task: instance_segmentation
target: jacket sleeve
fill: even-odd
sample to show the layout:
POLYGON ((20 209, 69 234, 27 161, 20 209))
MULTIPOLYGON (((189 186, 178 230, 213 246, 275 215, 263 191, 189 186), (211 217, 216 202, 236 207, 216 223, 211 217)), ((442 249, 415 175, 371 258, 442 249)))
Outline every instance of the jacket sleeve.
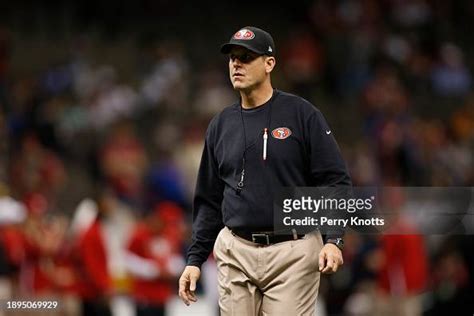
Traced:
POLYGON ((213 148, 212 122, 207 132, 198 175, 193 204, 193 224, 192 241, 187 254, 187 265, 200 267, 207 259, 213 249, 216 238, 223 225, 221 207, 223 197, 224 183, 219 176, 213 148))
MULTIPOLYGON (((351 192, 352 183, 345 163, 333 134, 324 117, 320 111, 316 110, 308 119, 307 124, 307 135, 309 135, 306 145, 309 149, 311 178, 312 182, 312 186, 331 188, 330 193, 332 197, 343 198, 348 198, 351 192)), ((342 238, 344 234, 344 228, 335 226, 322 232, 325 243, 328 238, 342 238)), ((340 216, 333 211, 328 215, 333 216, 340 216)), ((344 211, 343 216, 348 214, 344 211)))

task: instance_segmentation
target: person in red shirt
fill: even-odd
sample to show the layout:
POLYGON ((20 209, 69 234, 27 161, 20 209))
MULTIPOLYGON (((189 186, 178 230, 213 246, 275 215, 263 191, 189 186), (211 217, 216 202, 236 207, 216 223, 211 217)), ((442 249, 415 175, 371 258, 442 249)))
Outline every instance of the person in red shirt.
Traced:
POLYGON ((384 201, 387 212, 392 215, 390 229, 380 238, 380 245, 384 260, 382 265, 378 274, 378 298, 376 306, 377 310, 377 314, 384 315, 390 313, 398 315, 421 315, 422 311, 420 295, 427 285, 428 273, 428 257, 423 237, 418 229, 402 212, 405 202, 404 192, 395 186, 384 190, 384 201))
POLYGON ((109 299, 113 289, 110 275, 108 269, 108 262, 103 233, 102 232, 102 221, 108 212, 111 206, 109 198, 106 193, 102 192, 96 199, 98 212, 97 217, 91 225, 79 234, 76 244, 74 253, 77 272, 77 291, 82 300, 82 314, 85 316, 104 316, 111 315, 109 304, 109 299))
POLYGON ((138 316, 155 315, 153 316, 165 315, 165 305, 173 293, 173 287, 184 265, 184 260, 181 254, 182 233, 184 225, 182 211, 178 206, 170 202, 161 202, 152 212, 136 225, 128 246, 127 267, 132 278, 132 295, 136 302, 138 316))

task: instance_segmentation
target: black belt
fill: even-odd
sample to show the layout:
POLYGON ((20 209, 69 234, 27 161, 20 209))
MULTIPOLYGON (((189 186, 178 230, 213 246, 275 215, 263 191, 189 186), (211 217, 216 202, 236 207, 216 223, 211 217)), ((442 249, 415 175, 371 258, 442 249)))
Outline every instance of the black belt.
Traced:
POLYGON ((245 230, 237 229, 230 229, 232 233, 242 238, 255 243, 263 245, 269 245, 281 242, 300 239, 304 237, 304 234, 297 234, 296 230, 291 231, 291 230, 279 232, 272 232, 274 231, 266 232, 253 232, 245 230))

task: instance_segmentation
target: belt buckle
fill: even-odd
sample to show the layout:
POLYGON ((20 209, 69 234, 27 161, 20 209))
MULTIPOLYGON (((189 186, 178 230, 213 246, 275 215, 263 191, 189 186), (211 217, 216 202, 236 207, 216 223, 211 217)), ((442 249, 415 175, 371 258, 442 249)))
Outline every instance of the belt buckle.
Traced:
POLYGON ((252 239, 252 242, 257 243, 258 243, 262 244, 262 242, 257 241, 259 240, 263 240, 261 238, 265 238, 263 239, 265 242, 263 244, 270 245, 269 237, 268 234, 260 233, 256 233, 251 235, 252 239))

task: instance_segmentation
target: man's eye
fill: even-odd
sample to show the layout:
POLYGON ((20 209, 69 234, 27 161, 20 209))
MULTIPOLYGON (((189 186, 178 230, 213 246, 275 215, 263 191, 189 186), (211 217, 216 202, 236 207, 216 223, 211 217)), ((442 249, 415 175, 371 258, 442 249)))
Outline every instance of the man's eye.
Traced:
POLYGON ((251 61, 253 59, 251 55, 246 53, 239 56, 237 55, 230 55, 230 59, 233 61, 235 61, 235 59, 237 59, 242 62, 245 63, 251 61))

